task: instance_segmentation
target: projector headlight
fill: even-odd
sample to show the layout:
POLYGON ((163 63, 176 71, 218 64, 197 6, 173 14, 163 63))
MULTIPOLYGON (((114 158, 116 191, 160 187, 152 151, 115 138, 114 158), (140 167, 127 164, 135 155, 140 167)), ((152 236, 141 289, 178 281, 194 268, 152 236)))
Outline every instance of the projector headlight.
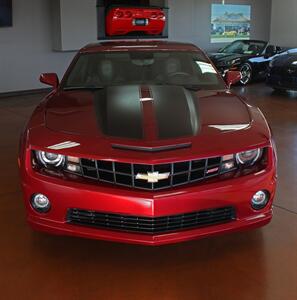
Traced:
POLYGON ((46 167, 55 167, 55 168, 63 166, 65 162, 65 156, 59 154, 42 151, 36 151, 36 157, 39 163, 46 167))
POLYGON ((81 174, 81 171, 80 160, 78 157, 66 156, 60 154, 42 151, 36 150, 37 151, 33 151, 32 164, 34 166, 38 166, 51 171, 64 171, 62 170, 75 174, 81 174))
POLYGON ((250 150, 242 152, 236 154, 236 160, 238 164, 243 165, 251 165, 258 161, 261 156, 262 156, 263 150, 261 149, 256 149, 254 150, 250 150))

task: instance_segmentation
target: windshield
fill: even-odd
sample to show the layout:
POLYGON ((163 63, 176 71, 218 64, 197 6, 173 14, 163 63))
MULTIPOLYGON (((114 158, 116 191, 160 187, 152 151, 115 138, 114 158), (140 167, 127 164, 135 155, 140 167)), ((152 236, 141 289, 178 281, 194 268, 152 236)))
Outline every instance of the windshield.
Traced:
POLYGON ((65 79, 63 86, 64 89, 87 88, 97 88, 115 85, 139 85, 143 84, 156 85, 179 85, 191 88, 200 89, 225 89, 225 85, 221 77, 204 55, 197 52, 182 52, 164 51, 160 52, 144 51, 140 52, 138 51, 132 52, 106 52, 82 54, 78 59, 65 79))
POLYGON ((266 46, 266 42, 256 41, 249 41, 243 40, 245 41, 236 41, 228 45, 219 52, 223 53, 227 53, 230 54, 234 53, 239 54, 253 55, 257 55, 262 54, 266 46))

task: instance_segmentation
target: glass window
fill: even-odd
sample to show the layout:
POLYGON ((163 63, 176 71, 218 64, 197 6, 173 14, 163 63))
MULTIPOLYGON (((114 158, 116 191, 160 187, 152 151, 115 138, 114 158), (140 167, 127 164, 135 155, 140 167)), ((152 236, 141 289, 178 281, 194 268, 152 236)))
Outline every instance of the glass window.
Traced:
POLYGON ((138 51, 132 52, 106 52, 82 54, 79 58, 67 77, 64 82, 64 88, 95 87, 101 87, 115 85, 175 85, 190 86, 200 89, 224 89, 225 85, 221 77, 213 67, 209 61, 204 55, 197 52, 184 52, 166 51, 162 52, 144 51, 138 51))
POLYGON ((266 42, 258 41, 250 41, 244 40, 242 41, 236 41, 228 45, 219 52, 224 53, 233 53, 240 54, 253 55, 257 55, 262 54, 265 48, 267 43, 266 42))

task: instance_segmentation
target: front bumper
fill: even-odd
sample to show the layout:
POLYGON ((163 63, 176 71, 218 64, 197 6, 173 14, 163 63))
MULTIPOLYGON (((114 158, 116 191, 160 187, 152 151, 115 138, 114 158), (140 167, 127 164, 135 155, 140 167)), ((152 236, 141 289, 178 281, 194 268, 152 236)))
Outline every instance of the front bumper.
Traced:
POLYGON ((35 229, 55 234, 76 236, 120 242, 133 243, 148 245, 159 245, 179 242, 230 232, 259 227, 269 223, 272 217, 272 203, 275 192, 276 182, 275 168, 268 169, 258 173, 237 178, 217 182, 197 184, 156 192, 137 191, 132 189, 100 184, 89 184, 82 182, 67 181, 42 175, 31 170, 21 170, 22 180, 22 185, 29 224, 35 229), (226 206, 233 206, 236 211, 236 219, 228 223, 168 233, 152 235, 99 229, 68 224, 66 219, 68 208, 74 208, 109 213, 148 217, 156 217, 176 215, 226 206), (43 193, 51 200, 51 210, 46 214, 40 214, 33 210, 30 204, 30 197, 36 193, 43 193), (254 193, 263 189, 268 190, 272 196, 268 204, 262 211, 256 211, 251 208, 250 201, 254 193))

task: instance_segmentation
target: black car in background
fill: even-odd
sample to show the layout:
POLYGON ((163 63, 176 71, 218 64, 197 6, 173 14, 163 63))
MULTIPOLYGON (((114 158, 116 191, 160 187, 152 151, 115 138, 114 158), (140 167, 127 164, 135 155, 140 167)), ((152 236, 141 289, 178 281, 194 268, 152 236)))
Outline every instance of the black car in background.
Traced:
POLYGON ((242 75, 241 84, 246 85, 254 79, 265 79, 268 70, 269 62, 274 58, 284 51, 281 47, 269 44, 268 42, 259 40, 237 40, 223 48, 218 51, 218 53, 212 53, 208 54, 208 55, 214 64, 224 77, 226 72, 230 70, 239 70, 242 75))
POLYGON ((291 49, 286 51, 274 59, 269 63, 269 71, 267 75, 267 81, 266 79, 267 84, 276 90, 297 90, 297 48, 295 49, 291 49))

